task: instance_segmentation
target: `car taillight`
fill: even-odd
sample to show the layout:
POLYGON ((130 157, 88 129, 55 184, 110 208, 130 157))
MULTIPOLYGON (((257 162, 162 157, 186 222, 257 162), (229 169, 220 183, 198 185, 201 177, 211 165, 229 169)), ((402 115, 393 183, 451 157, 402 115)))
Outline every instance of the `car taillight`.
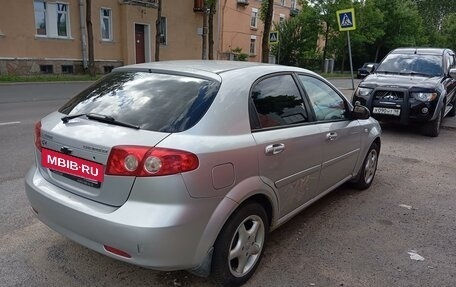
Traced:
POLYGON ((39 120, 35 125, 35 145, 40 152, 42 148, 41 141, 41 123, 39 120))
POLYGON ((114 146, 111 151, 107 163, 106 174, 110 175, 131 176, 145 177, 152 176, 159 176, 175 174, 190 171, 198 168, 199 164, 198 158, 195 154, 185 151, 173 149, 161 148, 153 148, 141 146, 114 146))

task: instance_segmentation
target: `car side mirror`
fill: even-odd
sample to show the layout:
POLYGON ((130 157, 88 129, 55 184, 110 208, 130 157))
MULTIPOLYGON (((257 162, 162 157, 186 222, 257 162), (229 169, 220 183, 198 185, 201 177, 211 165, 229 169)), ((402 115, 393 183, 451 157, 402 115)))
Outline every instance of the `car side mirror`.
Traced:
POLYGON ((370 116, 370 112, 368 108, 364 106, 362 106, 358 101, 356 102, 351 114, 353 119, 368 119, 370 116))
POLYGON ((455 68, 451 68, 453 69, 450 69, 449 74, 452 78, 456 79, 456 69, 455 68))

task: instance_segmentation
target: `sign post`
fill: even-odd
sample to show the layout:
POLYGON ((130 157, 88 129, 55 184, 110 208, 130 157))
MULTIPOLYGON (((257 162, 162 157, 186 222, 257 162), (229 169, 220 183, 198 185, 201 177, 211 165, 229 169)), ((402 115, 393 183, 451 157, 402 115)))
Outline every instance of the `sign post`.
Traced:
POLYGON ((349 30, 355 30, 356 28, 355 16, 354 9, 352 8, 350 9, 340 10, 336 11, 339 28, 339 31, 347 31, 347 37, 349 53, 350 66, 352 82, 352 88, 354 91, 354 81, 353 66, 352 62, 351 45, 349 30))
POLYGON ((279 31, 271 31, 269 34, 269 43, 270 47, 272 45, 278 44, 278 51, 277 60, 277 64, 279 64, 280 52, 279 31))

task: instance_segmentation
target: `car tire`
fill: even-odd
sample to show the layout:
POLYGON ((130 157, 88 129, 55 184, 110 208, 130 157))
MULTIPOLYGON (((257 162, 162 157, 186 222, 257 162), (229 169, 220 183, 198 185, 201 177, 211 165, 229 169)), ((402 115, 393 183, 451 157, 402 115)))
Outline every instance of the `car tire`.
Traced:
POLYGON ((214 252, 212 260, 212 276, 216 283, 226 286, 239 286, 245 283, 254 273, 262 257, 265 244, 269 230, 268 217, 263 207, 259 204, 255 202, 250 202, 243 205, 232 214, 222 229, 214 245, 214 252))
POLYGON ((353 187, 360 190, 364 190, 370 187, 374 179, 377 168, 379 152, 379 148, 378 144, 374 142, 370 147, 361 167, 360 171, 355 181, 351 182, 353 187))
POLYGON ((439 113, 438 117, 435 119, 425 124, 424 129, 423 131, 424 135, 431 137, 436 137, 439 135, 441 123, 443 118, 444 113, 444 109, 442 108, 439 113))

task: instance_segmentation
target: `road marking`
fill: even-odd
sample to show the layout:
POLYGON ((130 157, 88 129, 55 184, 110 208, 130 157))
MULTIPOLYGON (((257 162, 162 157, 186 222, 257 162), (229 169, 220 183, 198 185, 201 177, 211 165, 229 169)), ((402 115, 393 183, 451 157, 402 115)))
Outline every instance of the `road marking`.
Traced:
POLYGON ((22 123, 19 121, 15 121, 13 122, 6 122, 0 123, 0 126, 13 125, 22 123))

